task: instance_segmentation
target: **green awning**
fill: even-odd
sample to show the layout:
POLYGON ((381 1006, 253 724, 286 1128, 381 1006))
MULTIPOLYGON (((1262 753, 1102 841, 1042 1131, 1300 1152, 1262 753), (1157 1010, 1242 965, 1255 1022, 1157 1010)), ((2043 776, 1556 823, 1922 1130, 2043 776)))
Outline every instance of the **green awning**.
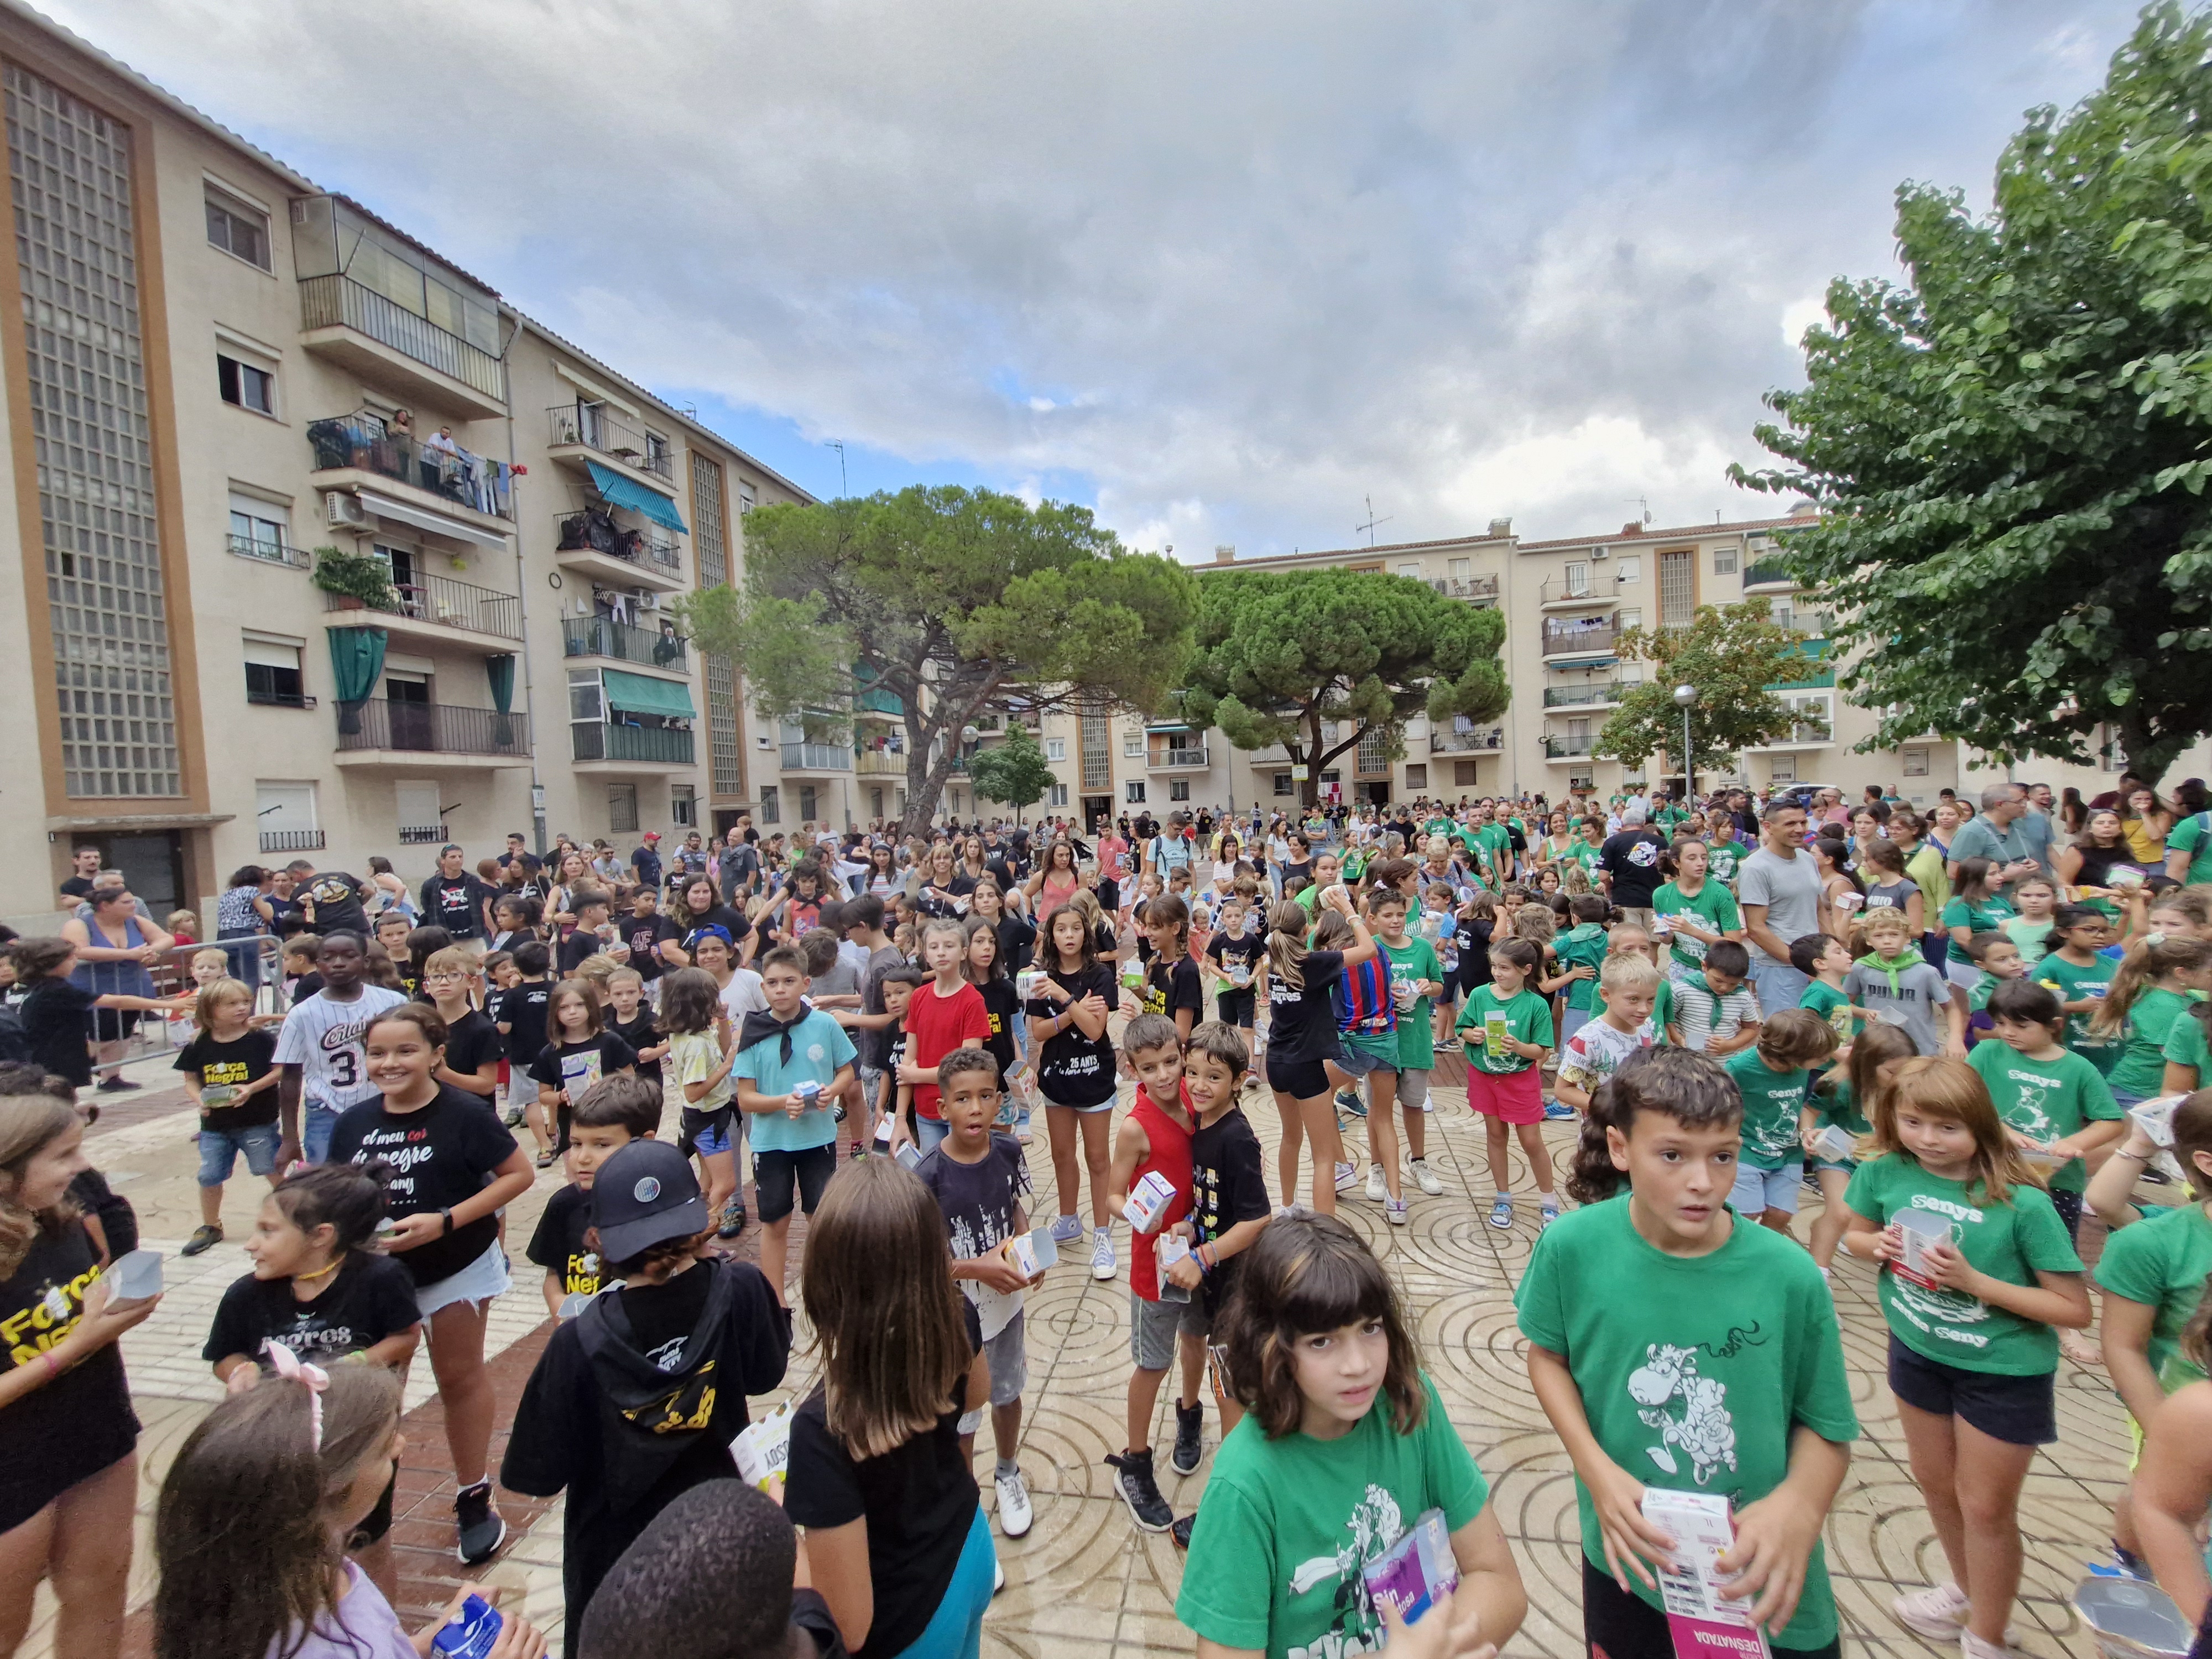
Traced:
POLYGON ((685 684, 611 669, 601 670, 605 700, 611 708, 634 714, 691 719, 697 717, 685 684))
POLYGON ((596 489, 611 505, 635 511, 677 532, 689 534, 688 527, 669 498, 620 474, 597 461, 587 459, 586 465, 596 489))

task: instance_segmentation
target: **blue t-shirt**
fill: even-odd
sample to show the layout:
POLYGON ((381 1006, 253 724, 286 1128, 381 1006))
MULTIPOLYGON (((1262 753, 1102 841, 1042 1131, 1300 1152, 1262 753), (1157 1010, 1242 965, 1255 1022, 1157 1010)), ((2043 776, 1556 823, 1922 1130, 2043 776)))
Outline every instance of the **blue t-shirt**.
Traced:
MULTIPOLYGON (((732 1067, 732 1075, 751 1081, 758 1093, 773 1096, 789 1094, 796 1085, 811 1079, 827 1088, 841 1066, 854 1061, 857 1051, 843 1029, 826 1013, 816 1009, 789 1031, 793 1057, 787 1065, 782 1059, 782 1039, 775 1035, 740 1051, 732 1067)), ((836 1143, 836 1123, 827 1105, 819 1105, 794 1118, 781 1111, 747 1115, 746 1122, 755 1151, 802 1151, 836 1143)))

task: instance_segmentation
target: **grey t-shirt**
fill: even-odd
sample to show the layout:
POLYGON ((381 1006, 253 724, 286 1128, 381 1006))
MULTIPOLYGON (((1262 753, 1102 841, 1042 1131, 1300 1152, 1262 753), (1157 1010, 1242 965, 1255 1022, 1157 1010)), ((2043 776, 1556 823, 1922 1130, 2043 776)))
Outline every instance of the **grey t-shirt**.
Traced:
MULTIPOLYGON (((1739 901, 1744 905, 1766 905, 1765 927, 1787 944, 1796 938, 1819 931, 1819 905, 1822 884, 1812 854, 1801 852, 1787 860, 1763 846, 1739 865, 1739 901)), ((1775 958, 1748 938, 1746 941, 1754 962, 1788 965, 1787 957, 1775 958)))
MULTIPOLYGON (((2026 813, 2000 831, 1984 815, 1978 815, 1959 828, 1951 845, 1948 860, 1954 865, 1973 857, 1989 859, 1996 866, 2031 857, 2047 866, 2048 850, 2047 841, 2039 857, 2030 840, 2033 815, 2026 813)), ((1993 890, 2008 895, 2013 884, 2008 883, 1993 890)))

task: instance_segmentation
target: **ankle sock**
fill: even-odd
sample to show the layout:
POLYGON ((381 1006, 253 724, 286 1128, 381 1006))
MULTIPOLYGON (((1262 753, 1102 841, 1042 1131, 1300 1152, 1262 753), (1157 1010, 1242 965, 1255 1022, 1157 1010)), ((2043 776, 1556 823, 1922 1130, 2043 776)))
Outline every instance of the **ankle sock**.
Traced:
POLYGON ((1005 1458, 999 1458, 996 1462, 995 1477, 1001 1478, 1018 1473, 1018 1466, 1015 1460, 1005 1458))

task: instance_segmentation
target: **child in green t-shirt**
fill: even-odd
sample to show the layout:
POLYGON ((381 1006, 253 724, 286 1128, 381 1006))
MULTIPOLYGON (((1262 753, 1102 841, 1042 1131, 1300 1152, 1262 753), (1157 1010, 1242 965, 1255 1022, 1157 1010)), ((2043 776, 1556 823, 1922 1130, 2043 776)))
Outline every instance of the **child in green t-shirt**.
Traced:
POLYGON ((2003 930, 2017 946, 2025 963, 2033 965, 2048 953, 2056 924, 2057 886, 2047 877, 2026 878, 2013 889, 2013 900, 2020 913, 2005 923, 2003 930))
POLYGON ((1570 911, 1575 925, 1554 939, 1553 950, 1559 971, 1559 977, 1543 982, 1547 991, 1565 986, 1565 992, 1558 1032, 1562 1043, 1597 1014, 1596 979, 1609 947, 1605 921, 1611 906, 1601 895, 1584 895, 1570 900, 1570 911))
POLYGON ((1184 1573, 1175 1613, 1204 1644, 1281 1659, 1293 1654, 1373 1652, 1403 1643, 1407 1629, 1395 1611, 1378 1607, 1366 1589, 1362 1570, 1386 1553, 1426 1510, 1441 1510, 1460 1583, 1426 1613, 1449 1648, 1509 1642, 1524 1618, 1527 1600, 1514 1558, 1489 1500, 1489 1490, 1425 1372, 1392 1279, 1356 1231, 1334 1216, 1291 1212, 1272 1219, 1242 1259, 1238 1287, 1218 1331, 1229 1376, 1247 1413, 1218 1449, 1191 1534, 1192 1559, 1209 1567, 1184 1573))
POLYGON ((1655 918, 1663 923, 1669 939, 1668 974, 1678 980, 1693 981, 1702 974, 1707 949, 1724 938, 1742 939, 1743 927, 1736 899, 1721 881, 1708 878, 1708 848, 1696 840, 1679 839, 1661 860, 1662 870, 1670 872, 1670 878, 1656 890, 1652 906, 1655 918))
POLYGON ((1945 954, 1952 981, 1970 988, 1977 976, 1967 947, 1973 933, 1999 930, 2016 915, 2013 904, 1993 890, 1993 878, 1996 866, 1988 859, 1969 858, 1960 861, 1953 897, 1943 908, 1939 919, 1950 940, 1945 954))
POLYGON ((1858 1022, 1873 1018, 1867 1010, 1853 1006, 1843 988, 1854 961, 1844 943, 1823 932, 1802 935, 1790 942, 1791 964, 1809 981, 1796 1006, 1814 1012, 1831 1026, 1840 1046, 1835 1063, 1844 1064, 1858 1022))
POLYGON ((1597 1094, 1576 1156, 1571 1189, 1581 1206, 1540 1237, 1515 1298, 1535 1395, 1574 1464, 1583 1551, 1582 1595, 1587 1644, 1613 1655, 1663 1655, 1673 1651, 1657 1588, 1657 1561, 1672 1541, 1640 1513, 1646 1487, 1724 1495, 1735 1504, 1735 1544, 1722 1565, 1747 1569, 1739 1586, 1778 1656, 1832 1650, 1838 1623, 1819 1534, 1858 1433, 1833 1303, 1808 1255, 1792 1241, 1740 1218, 1726 1206, 1741 1131, 1742 1099, 1719 1063, 1693 1051, 1666 1048, 1630 1056, 1597 1094))
POLYGON ((1814 1065, 1826 1061, 1838 1047, 1832 1027, 1816 1014, 1802 1007, 1779 1010, 1760 1025, 1755 1045, 1728 1058, 1723 1065, 1743 1097, 1742 1146, 1730 1200, 1736 1212, 1778 1231, 1789 1233, 1805 1175, 1800 1120, 1814 1065))
POLYGON ((1394 1000, 1399 1003, 1397 1101, 1404 1129, 1408 1170, 1423 1194, 1439 1195, 1443 1190, 1441 1180, 1431 1169, 1425 1158, 1425 1115, 1433 1109, 1428 1091, 1435 1050, 1431 1015, 1434 1000, 1445 994, 1443 971, 1433 945, 1410 932, 1408 907, 1378 899, 1370 906, 1370 921, 1388 964, 1394 1000))
POLYGON ((2001 1659, 2023 1561, 2017 1498, 2036 1447, 2057 1439, 2053 1382, 2059 1351, 2054 1328, 2084 1328, 2093 1317, 2082 1267, 2050 1198, 2017 1150, 1982 1079, 1969 1063, 1944 1056, 1910 1060, 1873 1104, 1873 1156, 1850 1180, 1845 1249, 1882 1265, 1878 1292, 1891 1334, 1888 1373, 1907 1443, 1911 1469, 1924 1496, 1953 1582, 1898 1596, 1892 1607, 1902 1624, 1931 1640, 1959 1642, 1965 1659, 2001 1659))
POLYGON ((1969 1061, 1982 1078, 2011 1137, 2042 1176, 2070 1238, 2077 1232, 2087 1178, 2084 1158, 2123 1137, 2124 1116, 2106 1079, 2087 1060, 2065 1048, 2058 1038, 2063 1024, 2057 997, 2047 988, 2023 978, 2001 982, 1989 1004, 1993 1038, 1970 1050, 1969 1061))
POLYGON ((2212 945, 2193 939, 2148 935, 2130 946, 2089 1025, 2093 1034, 2111 1041, 2124 1039, 2120 1057, 2108 1075, 2113 1096, 2123 1108, 2156 1096, 2164 1079, 2164 1049, 2177 1020, 2186 1017, 2192 994, 2199 1000, 2212 984, 2212 945))
POLYGON ((2067 905, 2055 914, 2052 937, 2057 945, 2035 965, 2034 978, 2056 994, 2068 1018, 2065 1041, 2069 1048, 2081 1054, 2108 1077, 2124 1044, 2107 1040, 2091 1030, 2090 1020, 2108 993, 2118 963, 2100 954, 2111 938, 2111 924, 2104 915, 2087 905, 2067 905))
POLYGON ((1494 941, 1490 952, 1492 982, 1472 990, 1459 1020, 1468 1067, 1467 1085, 1469 1107, 1485 1118, 1494 1194, 1489 1222, 1501 1230, 1513 1225, 1508 1158, 1509 1124, 1531 1170, 1540 1193, 1540 1225, 1547 1226, 1560 1214, 1550 1158, 1542 1137, 1543 1110, 1538 1068, 1554 1045, 1554 1028, 1547 1000, 1525 988, 1542 963, 1539 946, 1524 939, 1494 941))
POLYGON ((1868 1103, 1891 1083, 1904 1061, 1917 1056, 1917 1048, 1911 1036, 1900 1027, 1876 1021, 1862 1030, 1849 1046, 1848 1058, 1816 1079, 1799 1119, 1808 1164, 1822 1197, 1822 1210, 1813 1224, 1809 1243, 1814 1259, 1826 1274, 1849 1218, 1845 1200, 1850 1178, 1857 1168, 1857 1146, 1872 1130, 1867 1115, 1868 1103), (1830 1129, 1839 1130, 1854 1143, 1848 1152, 1838 1145, 1830 1129))

